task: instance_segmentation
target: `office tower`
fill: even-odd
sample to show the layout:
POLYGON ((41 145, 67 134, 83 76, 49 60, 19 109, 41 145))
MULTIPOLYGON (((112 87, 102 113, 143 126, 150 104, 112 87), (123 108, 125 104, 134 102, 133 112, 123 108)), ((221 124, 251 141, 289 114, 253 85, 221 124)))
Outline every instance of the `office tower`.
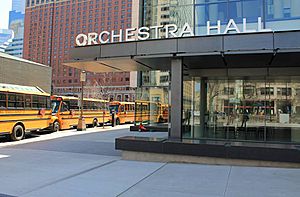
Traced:
POLYGON ((25 12, 25 0, 12 0, 12 11, 15 11, 20 12, 24 14, 25 12))
POLYGON ((12 42, 13 37, 14 39, 14 35, 13 31, 6 29, 0 29, 0 52, 5 52, 5 50, 8 46, 10 42, 12 42))
POLYGON ((12 3, 12 9, 9 13, 9 29, 13 31, 14 33, 14 37, 5 50, 5 52, 11 55, 19 57, 22 57, 23 51, 23 46, 24 26, 25 6, 25 0, 13 0, 12 3))
MULTIPOLYGON (((69 60, 69 50, 75 46, 75 39, 78 34, 83 33, 108 31, 128 28, 132 26, 132 0, 37 0, 26 0, 24 40, 24 58, 30 60, 52 66, 52 85, 54 94, 78 94, 80 91, 80 82, 79 80, 80 70, 64 66, 62 63, 69 60)), ((130 84, 130 73, 124 72, 122 73, 102 73, 98 74, 88 73, 87 78, 86 87, 89 87, 86 96, 106 98, 107 99, 112 98, 120 100, 132 100, 134 97, 134 89, 130 84)))

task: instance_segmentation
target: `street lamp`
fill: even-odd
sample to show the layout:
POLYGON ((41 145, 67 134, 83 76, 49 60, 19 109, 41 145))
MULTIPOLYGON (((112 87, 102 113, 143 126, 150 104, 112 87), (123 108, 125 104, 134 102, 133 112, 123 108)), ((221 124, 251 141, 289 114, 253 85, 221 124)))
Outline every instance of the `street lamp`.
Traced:
POLYGON ((83 115, 83 87, 84 83, 86 80, 86 72, 84 71, 82 71, 80 77, 81 86, 81 90, 80 107, 80 114, 77 127, 77 131, 84 131, 86 130, 86 126, 85 121, 83 115))

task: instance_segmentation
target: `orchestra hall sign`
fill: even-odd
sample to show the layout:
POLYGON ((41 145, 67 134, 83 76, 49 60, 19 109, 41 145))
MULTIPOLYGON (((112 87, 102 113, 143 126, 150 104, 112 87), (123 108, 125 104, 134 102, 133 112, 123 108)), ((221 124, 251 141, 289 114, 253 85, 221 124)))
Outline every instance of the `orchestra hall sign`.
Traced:
MULTIPOLYGON (((173 38, 189 36, 194 36, 194 31, 188 23, 185 23, 182 27, 178 27, 176 24, 172 24, 156 26, 145 27, 135 28, 129 28, 124 30, 120 29, 119 31, 111 30, 113 31, 103 31, 99 33, 94 32, 86 34, 78 34, 75 41, 77 46, 85 46, 90 45, 111 43, 118 42, 126 42, 142 40, 155 39, 161 39, 159 32, 163 30, 165 38, 173 38)), ((212 26, 208 20, 207 23, 207 30, 206 34, 209 35, 212 33, 215 34, 242 33, 262 32, 271 31, 273 30, 269 29, 264 29, 262 23, 261 17, 258 17, 256 29, 248 29, 247 24, 246 18, 243 19, 242 27, 238 27, 236 23, 233 19, 230 19, 224 29, 221 28, 221 22, 222 21, 218 20, 216 25, 212 26)))

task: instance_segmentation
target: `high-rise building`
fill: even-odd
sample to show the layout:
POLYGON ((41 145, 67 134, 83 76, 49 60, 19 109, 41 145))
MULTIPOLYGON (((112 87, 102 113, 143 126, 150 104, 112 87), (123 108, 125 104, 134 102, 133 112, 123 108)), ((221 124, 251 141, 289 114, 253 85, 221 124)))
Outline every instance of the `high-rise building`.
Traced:
POLYGON ((12 0, 12 10, 14 11, 21 12, 23 15, 25 12, 25 0, 12 0))
POLYGON ((14 37, 5 50, 5 52, 11 55, 19 57, 22 57, 23 51, 23 46, 24 28, 25 4, 25 0, 13 0, 12 3, 12 9, 9 13, 9 29, 13 31, 14 33, 14 37))
MULTIPOLYGON (((108 31, 128 28, 132 26, 132 0, 39 0, 27 0, 26 5, 25 18, 24 43, 23 58, 52 66, 52 85, 54 94, 78 94, 80 91, 79 70, 61 65, 69 59, 69 50, 75 46, 75 39, 78 34, 82 33, 108 31)), ((86 96, 107 98, 118 98, 121 100, 133 100, 135 91, 130 82, 130 73, 126 72, 120 73, 102 73, 100 74, 88 73, 86 85, 90 90, 86 96)))
POLYGON ((0 52, 5 52, 5 50, 8 46, 11 41, 12 43, 12 39, 14 38, 14 32, 10 30, 6 29, 0 29, 0 52))

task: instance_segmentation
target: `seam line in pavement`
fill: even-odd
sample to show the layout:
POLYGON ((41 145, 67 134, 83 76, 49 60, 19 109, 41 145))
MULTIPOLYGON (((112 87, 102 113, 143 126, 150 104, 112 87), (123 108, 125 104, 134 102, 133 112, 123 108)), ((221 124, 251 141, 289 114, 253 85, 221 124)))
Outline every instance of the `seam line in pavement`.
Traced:
POLYGON ((230 176, 231 174, 232 166, 230 166, 230 169, 228 175, 225 189, 223 197, 227 196, 226 195, 227 190, 229 183, 230 176))
POLYGON ((22 194, 21 196, 26 195, 33 192, 49 186, 57 183, 77 176, 94 170, 105 166, 113 163, 119 160, 113 160, 108 162, 107 162, 103 164, 93 167, 89 169, 84 170, 80 172, 73 174, 63 178, 61 178, 57 180, 50 182, 38 187, 38 188, 33 189, 22 194))
POLYGON ((151 176, 155 173, 157 172, 167 165, 169 163, 166 163, 164 164, 154 171, 137 182, 122 192, 115 197, 118 197, 125 193, 135 186, 151 176))

